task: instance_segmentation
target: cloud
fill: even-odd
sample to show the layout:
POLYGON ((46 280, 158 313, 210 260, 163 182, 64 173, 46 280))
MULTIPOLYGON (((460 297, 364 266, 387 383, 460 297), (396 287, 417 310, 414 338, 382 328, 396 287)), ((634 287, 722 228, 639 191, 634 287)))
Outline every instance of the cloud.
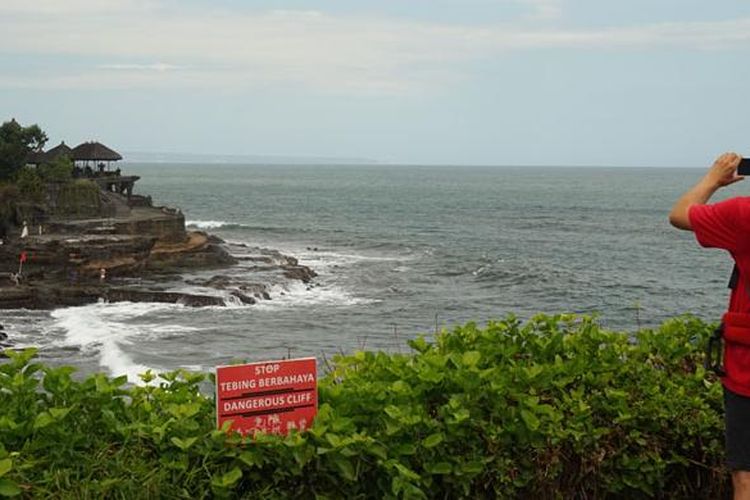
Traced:
POLYGON ((521 3, 532 9, 533 13, 531 17, 532 19, 545 20, 550 20, 559 19, 562 15, 563 11, 562 0, 517 0, 521 3))
POLYGON ((69 16, 88 15, 104 13, 122 13, 126 11, 136 11, 159 5, 155 0, 3 0, 0 6, 0 13, 7 15, 12 14, 20 14, 36 16, 69 16))
POLYGON ((121 63, 105 64, 98 65, 98 68, 108 70, 139 71, 152 71, 161 72, 179 70, 183 69, 186 67, 159 62, 160 63, 142 64, 125 64, 121 63))
MULTIPOLYGON (((0 86, 56 86, 88 88, 179 85, 224 88, 243 88, 261 85, 298 84, 330 93, 401 94, 447 85, 469 76, 471 63, 494 57, 504 51, 549 49, 572 50, 647 49, 678 47, 692 49, 721 49, 731 47, 748 47, 750 40, 750 18, 708 23, 671 23, 581 30, 530 24, 479 25, 441 24, 379 17, 329 14, 317 11, 282 10, 266 11, 203 9, 172 4, 167 0, 36 0, 3 0, 0 4, 0 52, 21 58, 34 55, 55 56, 56 60, 72 59, 97 61, 86 71, 77 64, 75 72, 60 64, 41 80, 37 75, 10 74, 0 69, 0 86)), ((562 5, 559 0, 517 0, 532 6, 537 17, 549 20, 560 16, 562 5)))

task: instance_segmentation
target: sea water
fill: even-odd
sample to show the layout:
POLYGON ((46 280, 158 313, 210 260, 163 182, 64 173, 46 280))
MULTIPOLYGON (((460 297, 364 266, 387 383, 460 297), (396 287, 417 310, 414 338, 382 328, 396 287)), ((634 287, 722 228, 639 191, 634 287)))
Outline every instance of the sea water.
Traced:
MULTIPOLYGON (((192 308, 168 304, 102 303, 50 311, 0 310, 0 318, 15 346, 39 346, 41 357, 49 362, 78 365, 84 373, 100 370, 131 377, 148 369, 159 371, 182 367, 202 371, 238 359, 259 360, 295 356, 325 357, 358 349, 407 350, 406 339, 472 321, 480 324, 512 313, 524 319, 540 312, 595 314, 606 327, 622 330, 653 327, 670 317, 688 312, 710 321, 718 319, 726 303, 730 261, 725 251, 700 249, 691 233, 671 229, 666 218, 672 203, 703 174, 701 170, 674 168, 584 168, 478 167, 123 164, 123 173, 141 176, 135 192, 152 196, 156 203, 181 208, 190 227, 215 234, 229 242, 278 249, 318 272, 313 288, 294 281, 272 284, 271 299, 251 306, 192 308)), ((249 271, 236 269, 201 272, 203 277, 226 273, 252 282, 249 271)), ((743 194, 741 183, 726 190, 720 197, 743 194)))

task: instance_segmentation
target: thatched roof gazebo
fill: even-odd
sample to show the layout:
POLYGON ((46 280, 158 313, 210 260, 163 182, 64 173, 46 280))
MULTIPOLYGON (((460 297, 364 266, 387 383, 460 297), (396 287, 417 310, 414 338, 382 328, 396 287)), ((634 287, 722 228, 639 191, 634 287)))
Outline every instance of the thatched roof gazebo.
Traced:
POLYGON ((45 161, 52 161, 62 156, 66 156, 72 159, 72 149, 62 141, 59 145, 52 148, 45 152, 45 161))
POLYGON ((32 151, 27 154, 26 159, 26 165, 33 165, 37 166, 45 162, 45 151, 32 151))
POLYGON ((70 151, 70 158, 76 162, 81 162, 85 164, 89 162, 93 162, 97 164, 101 164, 104 162, 110 163, 109 162, 121 160, 122 156, 117 152, 98 142, 92 142, 81 143, 70 151))
POLYGON ((27 156, 26 163, 32 165, 39 165, 45 163, 50 163, 56 160, 62 156, 66 156, 71 159, 72 149, 62 141, 59 145, 46 151, 32 151, 27 156))

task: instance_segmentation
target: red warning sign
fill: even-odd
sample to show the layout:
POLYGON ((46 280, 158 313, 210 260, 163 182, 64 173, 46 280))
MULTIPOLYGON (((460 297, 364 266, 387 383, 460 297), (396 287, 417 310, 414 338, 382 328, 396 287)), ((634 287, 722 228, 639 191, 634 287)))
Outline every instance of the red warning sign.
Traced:
POLYGON ((260 432, 286 434, 293 429, 304 430, 310 427, 317 412, 317 366, 315 357, 290 360, 270 361, 240 365, 222 366, 216 368, 217 402, 217 425, 220 429, 226 421, 232 421, 229 429, 245 434, 260 432))

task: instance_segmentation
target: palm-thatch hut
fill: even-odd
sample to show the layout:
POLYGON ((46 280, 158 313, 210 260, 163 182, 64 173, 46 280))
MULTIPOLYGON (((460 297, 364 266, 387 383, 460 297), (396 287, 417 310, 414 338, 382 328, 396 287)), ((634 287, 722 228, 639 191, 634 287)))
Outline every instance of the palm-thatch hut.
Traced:
POLYGON ((58 145, 46 151, 33 151, 28 154, 26 160, 26 164, 37 166, 46 163, 51 163, 63 156, 71 157, 72 149, 63 141, 58 145))
POLYGON ((88 166, 90 162, 97 166, 101 172, 105 167, 109 167, 110 162, 114 161, 118 161, 122 159, 121 155, 115 151, 100 143, 92 141, 83 143, 72 149, 70 153, 70 158, 79 166, 88 166))
POLYGON ((72 159, 72 149, 62 141, 59 145, 52 148, 48 150, 44 153, 44 162, 51 162, 63 156, 67 156, 67 157, 72 159))

